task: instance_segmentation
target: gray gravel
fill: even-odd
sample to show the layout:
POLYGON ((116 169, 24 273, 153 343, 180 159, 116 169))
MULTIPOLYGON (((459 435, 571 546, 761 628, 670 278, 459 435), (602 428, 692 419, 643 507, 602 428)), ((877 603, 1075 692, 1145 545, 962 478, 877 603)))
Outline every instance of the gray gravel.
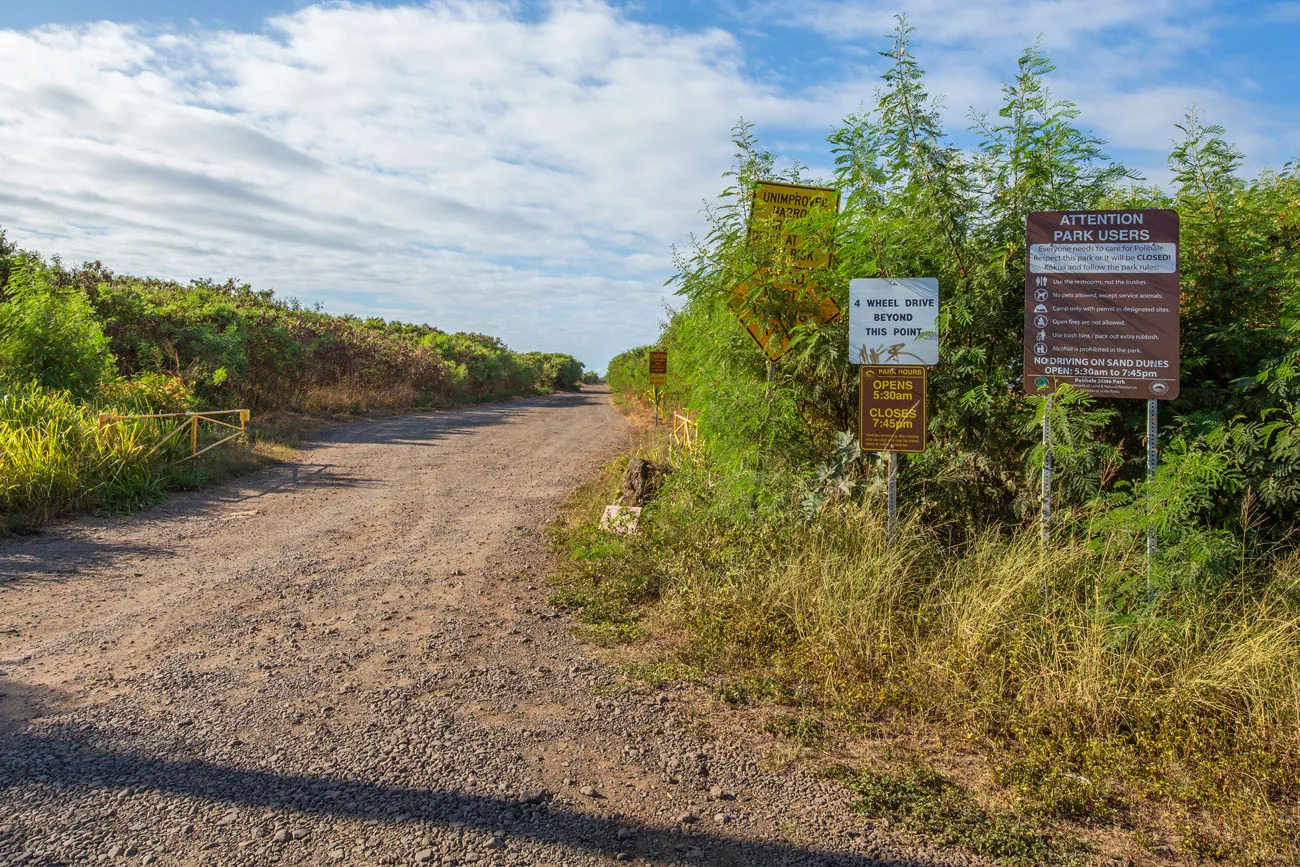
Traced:
POLYGON ((684 688, 653 695, 619 692, 619 674, 589 659, 562 615, 546 604, 546 554, 539 533, 561 497, 626 443, 626 430, 601 391, 352 425, 329 433, 294 462, 215 489, 183 495, 143 517, 80 519, 36 537, 0 541, 0 865, 412 864, 581 865, 608 863, 758 865, 968 864, 962 855, 909 850, 847 811, 839 786, 790 769, 777 773, 740 738, 703 736, 699 701, 684 688))

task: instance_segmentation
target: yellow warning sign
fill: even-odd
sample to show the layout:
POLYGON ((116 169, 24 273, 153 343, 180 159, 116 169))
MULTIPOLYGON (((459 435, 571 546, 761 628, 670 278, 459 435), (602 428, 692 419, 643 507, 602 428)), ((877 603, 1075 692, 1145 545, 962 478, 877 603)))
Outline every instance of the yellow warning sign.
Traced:
POLYGON ((790 184, 771 181, 758 181, 755 187, 748 228, 748 239, 751 244, 764 240, 783 249, 788 259, 788 267, 806 269, 830 266, 832 257, 831 244, 808 244, 803 237, 789 231, 788 224, 805 219, 818 210, 838 213, 840 193, 832 188, 790 184))
POLYGON ((766 355, 774 361, 783 356, 789 347, 790 335, 796 327, 811 323, 820 324, 832 322, 841 315, 841 308, 829 296, 822 294, 816 298, 806 284, 806 273, 789 273, 774 277, 768 270, 762 270, 751 280, 734 286, 731 293, 731 305, 734 313, 766 355))
POLYGON ((797 326, 834 322, 841 314, 840 307, 831 297, 815 290, 806 273, 814 269, 831 267, 832 251, 830 242, 815 243, 790 230, 790 224, 805 219, 818 210, 837 214, 840 200, 839 192, 833 188, 790 184, 773 181, 760 181, 755 185, 747 236, 750 244, 781 252, 777 268, 762 266, 754 277, 732 288, 732 307, 738 318, 769 359, 776 361, 788 350, 791 332, 797 326), (763 300, 760 287, 769 287, 774 291, 769 298, 763 300))

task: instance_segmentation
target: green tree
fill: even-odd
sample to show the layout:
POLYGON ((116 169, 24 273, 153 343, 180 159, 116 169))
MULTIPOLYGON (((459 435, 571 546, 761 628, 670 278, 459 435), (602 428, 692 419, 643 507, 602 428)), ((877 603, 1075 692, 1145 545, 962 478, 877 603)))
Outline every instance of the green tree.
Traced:
POLYGON ((86 298, 77 290, 58 286, 49 267, 35 257, 20 256, 15 261, 6 286, 6 300, 0 304, 0 374, 17 381, 34 382, 46 388, 67 390, 77 397, 85 397, 116 373, 108 342, 86 298))

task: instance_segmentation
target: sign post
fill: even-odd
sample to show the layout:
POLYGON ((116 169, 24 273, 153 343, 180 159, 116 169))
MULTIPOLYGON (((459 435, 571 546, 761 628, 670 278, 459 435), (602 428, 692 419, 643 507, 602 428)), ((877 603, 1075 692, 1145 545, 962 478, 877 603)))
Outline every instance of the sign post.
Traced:
POLYGON ((859 442, 864 451, 886 452, 888 456, 887 471, 889 541, 893 543, 897 530, 897 489, 898 453, 922 453, 926 448, 928 419, 927 406, 927 369, 923 366, 898 366, 864 365, 860 367, 860 417, 859 442))
MULTIPOLYGON (((1033 212, 1027 216, 1024 386, 1027 393, 1045 395, 1042 533, 1045 542, 1050 534, 1051 449, 1051 393, 1063 382, 1096 397, 1148 400, 1148 478, 1154 478, 1157 459, 1156 401, 1177 398, 1180 381, 1179 338, 1180 334, 1179 219, 1176 211, 1165 209, 1033 212)), ((1148 528, 1148 557, 1155 557, 1156 539, 1148 528)))
POLYGON ((887 535, 888 543, 892 546, 895 542, 897 534, 898 516, 897 491, 898 464, 899 460, 897 452, 891 450, 888 454, 887 477, 887 535))
POLYGON ((658 389, 666 387, 667 377, 667 351, 649 351, 648 358, 648 379, 652 392, 652 401, 654 408, 654 425, 657 426, 659 420, 658 389))
POLYGON ((1053 452, 1051 436, 1051 417, 1053 405, 1052 395, 1048 395, 1045 400, 1042 428, 1042 437, 1044 450, 1041 478, 1040 509, 1040 541, 1045 548, 1050 536, 1051 500, 1053 461, 1053 452))
MULTIPOLYGON (((1146 444, 1147 470, 1146 477, 1149 486, 1155 480, 1158 463, 1158 401, 1150 398, 1147 402, 1147 425, 1146 444)), ((1151 575, 1157 548, 1157 537, 1156 528, 1150 514, 1150 494, 1148 490, 1147 563, 1147 586, 1148 596, 1151 592, 1151 575)))
POLYGON ((939 309, 939 286, 936 278, 863 278, 850 281, 850 358, 860 365, 860 442, 862 449, 887 453, 888 540, 893 544, 898 528, 897 482, 900 453, 919 453, 925 451, 927 436, 927 367, 938 363, 938 340, 936 321, 939 309))

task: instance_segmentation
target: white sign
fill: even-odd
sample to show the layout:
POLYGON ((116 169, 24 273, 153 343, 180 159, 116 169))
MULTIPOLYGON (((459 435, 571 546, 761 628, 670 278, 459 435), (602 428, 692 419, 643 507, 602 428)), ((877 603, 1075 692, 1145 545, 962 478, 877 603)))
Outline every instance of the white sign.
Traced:
POLYGON ((939 309, 939 289, 937 278, 858 278, 850 281, 849 321, 850 361, 857 364, 886 365, 934 365, 938 363, 938 339, 936 320, 939 309))
POLYGON ((1030 273, 1035 274, 1177 273, 1177 245, 1173 243, 1147 243, 1143 244, 1034 244, 1030 246, 1030 273))

